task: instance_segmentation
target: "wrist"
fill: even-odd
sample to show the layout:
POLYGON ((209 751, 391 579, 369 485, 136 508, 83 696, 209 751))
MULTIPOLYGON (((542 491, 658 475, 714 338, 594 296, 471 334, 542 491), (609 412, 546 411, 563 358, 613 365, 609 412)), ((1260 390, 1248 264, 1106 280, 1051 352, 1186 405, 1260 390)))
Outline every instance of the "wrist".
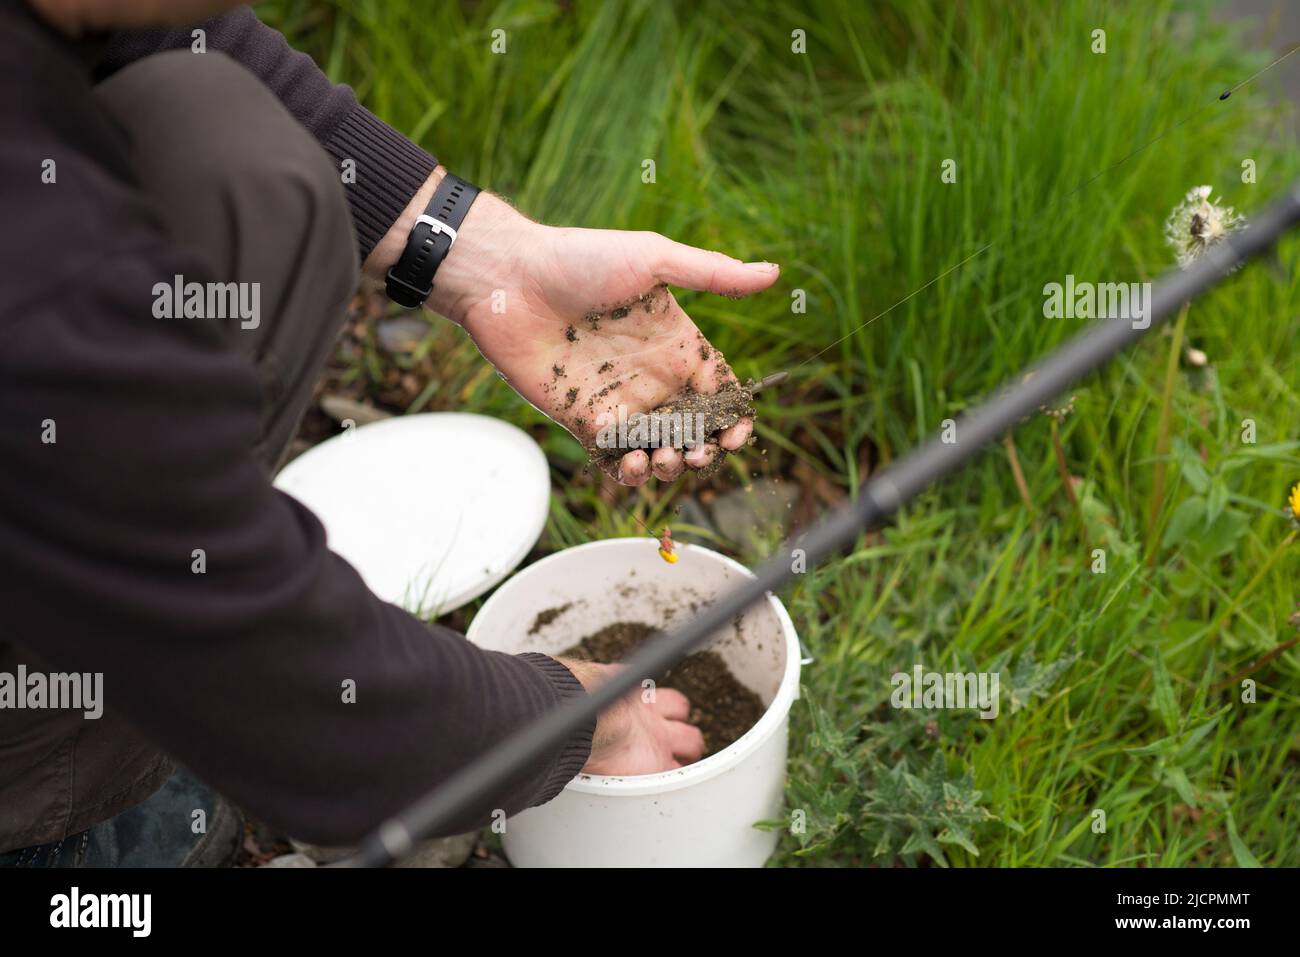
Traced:
MULTIPOLYGON (((599 715, 592 740, 591 759, 596 759, 625 737, 628 720, 628 700, 624 697, 599 715)), ((586 691, 590 692, 605 679, 615 666, 606 665, 583 660, 559 657, 555 659, 568 668, 586 691)))
POLYGON ((494 294, 517 288, 522 257, 525 250, 538 242, 537 233, 545 228, 524 216, 502 199, 488 192, 481 192, 470 208, 455 243, 435 275, 432 291, 426 303, 429 308, 464 327, 477 306, 490 305, 494 294))
MULTIPOLYGON (((483 191, 475 198, 457 232, 457 238, 433 278, 432 290, 424 305, 462 326, 475 305, 489 300, 495 290, 509 288, 520 250, 526 247, 536 231, 544 228, 521 214, 497 196, 483 191)), ((436 168, 375 247, 363 266, 367 274, 379 282, 402 255, 411 232, 447 172, 441 165, 436 168)))
POLYGON ((376 244, 362 266, 364 273, 379 282, 383 282, 388 269, 397 263, 403 252, 418 218, 427 206, 447 172, 443 166, 438 165, 411 199, 398 217, 376 244))

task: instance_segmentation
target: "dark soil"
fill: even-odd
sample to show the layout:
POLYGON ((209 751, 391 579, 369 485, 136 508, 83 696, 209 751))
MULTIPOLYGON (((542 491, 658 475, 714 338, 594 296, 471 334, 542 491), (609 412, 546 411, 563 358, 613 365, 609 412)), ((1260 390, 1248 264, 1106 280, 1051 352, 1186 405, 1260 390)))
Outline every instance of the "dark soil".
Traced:
POLYGON ((650 290, 625 302, 606 309, 596 309, 587 313, 584 318, 594 329, 598 329, 602 320, 619 320, 627 317, 633 309, 638 307, 648 314, 658 311, 666 311, 671 301, 666 284, 658 284, 650 290))
MULTIPOLYGON (((662 440, 659 444, 672 444, 683 447, 680 443, 667 442, 662 439, 675 434, 674 425, 689 421, 694 425, 696 413, 702 415, 703 433, 711 442, 722 431, 734 424, 742 417, 754 415, 753 396, 748 387, 731 381, 716 393, 708 395, 689 390, 677 399, 648 413, 635 413, 628 416, 629 439, 640 421, 645 418, 647 430, 652 427, 650 420, 659 419, 653 426, 662 440)), ((627 448, 600 448, 593 440, 588 450, 592 461, 606 471, 616 473, 620 459, 634 446, 630 441, 627 448)), ((710 465, 694 474, 702 478, 713 474, 722 465, 727 453, 718 446, 710 465)))
MULTIPOLYGON (((766 710, 759 697, 735 678, 717 653, 708 650, 694 653, 654 680, 657 687, 674 689, 685 695, 691 703, 690 723, 698 727, 705 738, 705 758, 730 745, 756 724, 766 710)), ((616 622, 585 638, 560 656, 605 663, 615 663, 625 658, 630 651, 658 632, 653 626, 635 622, 616 622)))
POLYGON ((544 627, 550 624, 569 609, 572 607, 572 603, 567 603, 559 606, 543 610, 537 614, 527 634, 531 636, 536 634, 544 627))

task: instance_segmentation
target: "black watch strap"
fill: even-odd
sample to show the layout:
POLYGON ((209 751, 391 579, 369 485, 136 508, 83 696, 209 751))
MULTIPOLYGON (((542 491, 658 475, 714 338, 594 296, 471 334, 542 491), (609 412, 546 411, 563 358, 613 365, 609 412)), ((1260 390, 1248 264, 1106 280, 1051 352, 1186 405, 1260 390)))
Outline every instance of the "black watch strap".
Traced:
POLYGON ((397 263, 387 272, 386 291, 390 299, 407 308, 419 307, 431 293, 434 274, 448 254, 457 237, 457 232, 480 189, 448 172, 439 184, 427 207, 412 229, 405 248, 397 263))

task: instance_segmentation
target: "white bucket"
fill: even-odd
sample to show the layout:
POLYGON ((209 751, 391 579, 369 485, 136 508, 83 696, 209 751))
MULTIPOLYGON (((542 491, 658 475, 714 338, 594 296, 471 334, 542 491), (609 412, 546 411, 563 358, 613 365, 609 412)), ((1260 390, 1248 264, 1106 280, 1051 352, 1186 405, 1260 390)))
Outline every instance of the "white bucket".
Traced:
MULTIPOLYGON (((551 803, 521 812, 506 822, 503 845, 512 863, 517 867, 644 866, 761 866, 775 849, 778 833, 754 828, 756 821, 781 819, 790 708, 799 691, 800 653, 794 626, 780 601, 772 596, 747 610, 738 623, 715 634, 706 647, 719 653, 739 682, 753 690, 768 707, 760 721, 737 741, 700 762, 665 773, 627 777, 579 775, 551 803)), ((623 620, 670 627, 691 617, 691 604, 702 605, 753 576, 745 567, 711 550, 691 545, 678 545, 679 561, 671 565, 659 558, 657 542, 647 537, 604 540, 564 550, 528 567, 503 584, 475 616, 467 637, 481 647, 512 653, 534 651, 556 655, 604 627, 623 620), (540 612, 570 606, 544 625, 534 628, 540 612)))

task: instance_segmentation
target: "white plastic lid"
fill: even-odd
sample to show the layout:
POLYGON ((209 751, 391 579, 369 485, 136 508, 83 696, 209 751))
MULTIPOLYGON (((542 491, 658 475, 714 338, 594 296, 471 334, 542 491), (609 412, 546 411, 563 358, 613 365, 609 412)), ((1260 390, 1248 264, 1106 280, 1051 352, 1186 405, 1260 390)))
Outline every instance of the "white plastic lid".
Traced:
POLYGON ((492 588, 518 565, 538 540, 547 518, 550 489, 548 464, 539 445, 521 429, 493 418, 468 413, 429 413, 396 417, 346 431, 303 453, 280 472, 273 484, 311 509, 325 526, 329 547, 353 565, 377 596, 421 616, 450 612, 492 588))

